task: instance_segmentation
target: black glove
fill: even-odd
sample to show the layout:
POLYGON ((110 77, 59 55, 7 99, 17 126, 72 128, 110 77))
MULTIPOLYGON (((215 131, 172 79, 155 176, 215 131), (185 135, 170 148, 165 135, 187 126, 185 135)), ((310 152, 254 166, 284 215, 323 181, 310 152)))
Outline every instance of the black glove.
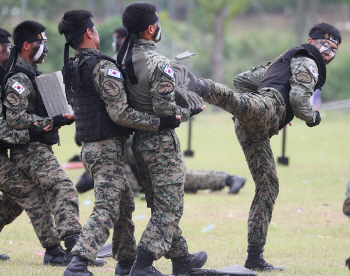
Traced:
POLYGON ((188 77, 190 81, 189 82, 187 85, 187 90, 195 92, 197 94, 202 97, 209 89, 207 85, 203 80, 199 79, 198 79, 189 71, 188 70, 187 79, 188 77))
POLYGON ((75 119, 72 119, 64 118, 68 120, 66 120, 66 125, 70 125, 74 123, 75 121, 75 119))
POLYGON ((313 127, 319 125, 321 121, 321 117, 319 111, 316 111, 316 118, 314 123, 306 123, 308 127, 313 127))
POLYGON ((176 128, 180 126, 181 121, 180 119, 176 119, 176 115, 174 115, 164 118, 160 118, 160 123, 159 130, 168 129, 172 129, 176 128))
POLYGON ((32 138, 42 135, 45 131, 45 130, 41 128, 37 128, 33 125, 32 125, 28 128, 29 134, 29 136, 32 138))
POLYGON ((66 117, 62 117, 64 116, 61 114, 59 115, 57 115, 52 118, 53 120, 53 127, 60 127, 65 125, 69 125, 73 123, 74 121, 75 120, 71 120, 66 117))
POLYGON ((195 109, 190 109, 191 115, 190 113, 190 117, 191 117, 200 113, 203 111, 201 108, 193 108, 195 109))

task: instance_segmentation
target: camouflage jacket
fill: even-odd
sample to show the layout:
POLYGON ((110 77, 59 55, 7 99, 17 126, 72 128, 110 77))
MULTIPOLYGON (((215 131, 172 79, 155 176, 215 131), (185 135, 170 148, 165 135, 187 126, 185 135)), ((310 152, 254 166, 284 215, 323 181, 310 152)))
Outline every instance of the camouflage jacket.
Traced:
MULTIPOLYGON (((157 52, 156 51, 157 44, 153 41, 140 39, 135 42, 133 50, 133 61, 135 73, 138 79, 138 84, 131 84, 129 80, 126 81, 127 88, 127 92, 133 107, 137 110, 145 112, 149 114, 154 114, 160 117, 167 117, 173 115, 180 115, 182 122, 187 121, 190 115, 190 111, 175 104, 175 94, 174 90, 175 84, 175 71, 169 66, 171 65, 170 60, 157 52)), ((123 63, 123 70, 125 73, 125 66, 123 63)))
MULTIPOLYGON (((113 62, 106 60, 102 60, 97 62, 93 70, 93 80, 95 89, 104 102, 108 114, 114 123, 127 127, 151 131, 157 131, 160 125, 160 118, 137 111, 131 108, 128 103, 124 85, 124 81, 122 77, 118 78, 109 72, 114 70, 119 71, 113 62)), ((95 54, 100 54, 100 51, 90 48, 83 48, 82 51, 84 55, 82 62, 95 54)), ((78 66, 79 58, 79 52, 75 51, 76 58, 72 66, 78 66)), ((69 93, 66 93, 68 102, 71 104, 69 93)))
MULTIPOLYGON (((32 82, 26 74, 22 73, 16 73, 8 79, 5 85, 5 89, 6 97, 4 104, 6 107, 6 119, 9 126, 15 129, 19 130, 28 129, 34 122, 38 122, 38 127, 42 128, 48 125, 53 126, 53 122, 51 118, 47 117, 41 117, 35 114, 30 114, 26 112, 31 111, 37 109, 38 99, 38 95, 36 90, 32 82)), ((37 68, 37 66, 22 58, 19 56, 16 64, 30 70, 34 72, 37 68)))
MULTIPOLYGON (((310 98, 314 92, 314 88, 317 82, 317 78, 318 74, 317 70, 317 66, 314 60, 302 55, 296 55, 291 61, 290 65, 292 76, 289 81, 291 86, 289 97, 290 103, 293 110, 293 114, 298 118, 308 123, 315 122, 316 114, 314 107, 311 105, 310 98), (310 67, 315 69, 317 72, 310 72, 310 67), (303 79, 302 79, 298 76, 303 76, 303 79)), ((256 92, 257 89, 264 75, 270 64, 269 62, 267 65, 262 66, 262 65, 251 68, 251 69, 236 76, 233 82, 239 93, 246 92, 256 92)), ((283 98, 277 90, 271 88, 275 93, 281 101, 283 98)), ((258 91, 263 94, 263 91, 270 88, 263 88, 262 91, 258 91)))
MULTIPOLYGON (((27 130, 15 130, 9 127, 4 116, 3 112, 3 108, 2 101, 0 101, 0 140, 7 143, 16 144, 22 143, 24 144, 28 142, 29 142, 29 134, 27 130)), ((0 97, 2 100, 1 85, 0 87, 0 97)), ((1 63, 0 66, 2 66, 1 63)))

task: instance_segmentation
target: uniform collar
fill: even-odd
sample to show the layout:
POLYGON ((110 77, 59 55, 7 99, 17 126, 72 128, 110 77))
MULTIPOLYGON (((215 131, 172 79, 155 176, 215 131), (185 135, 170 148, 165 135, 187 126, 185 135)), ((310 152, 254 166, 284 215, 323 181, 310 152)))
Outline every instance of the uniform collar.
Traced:
POLYGON ((157 48, 157 43, 151 40, 139 39, 137 39, 135 43, 135 46, 148 47, 154 50, 157 48))
MULTIPOLYGON (((101 52, 99 50, 92 48, 81 48, 81 51, 87 56, 91 56, 96 54, 100 54, 101 52)), ((78 49, 77 51, 76 49, 74 53, 76 58, 80 56, 78 49)))
POLYGON ((34 72, 37 70, 37 65, 30 62, 19 56, 18 57, 16 64, 17 65, 21 66, 34 72))

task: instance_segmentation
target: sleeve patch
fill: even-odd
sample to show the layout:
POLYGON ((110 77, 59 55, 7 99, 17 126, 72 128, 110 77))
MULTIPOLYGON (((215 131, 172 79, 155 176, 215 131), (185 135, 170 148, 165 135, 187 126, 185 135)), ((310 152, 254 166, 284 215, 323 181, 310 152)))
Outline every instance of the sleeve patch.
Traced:
POLYGON ((168 81, 164 81, 160 83, 159 83, 157 87, 157 91, 161 94, 168 94, 172 92, 173 92, 174 88, 174 86, 172 82, 168 81))
POLYGON ((312 82, 312 78, 308 73, 304 72, 300 72, 296 74, 296 80, 303 83, 310 83, 312 82))
POLYGON ((115 83, 111 81, 106 81, 103 85, 103 87, 106 93, 111 96, 114 97, 118 95, 120 91, 120 90, 119 86, 115 83))
POLYGON ((167 63, 163 70, 163 72, 171 78, 173 79, 174 77, 175 72, 167 63))
POLYGON ((13 93, 9 93, 7 96, 7 98, 6 98, 10 105, 16 107, 20 104, 21 100, 19 96, 17 94, 13 93))
POLYGON ((16 81, 12 86, 12 88, 20 94, 22 94, 25 90, 25 89, 20 83, 16 81))
POLYGON ((309 69, 309 71, 313 74, 315 78, 318 78, 318 74, 319 75, 317 71, 314 67, 313 65, 310 65, 308 69, 309 69))
POLYGON ((118 79, 122 79, 122 75, 120 71, 116 69, 112 68, 108 68, 107 75, 110 76, 114 77, 118 79))

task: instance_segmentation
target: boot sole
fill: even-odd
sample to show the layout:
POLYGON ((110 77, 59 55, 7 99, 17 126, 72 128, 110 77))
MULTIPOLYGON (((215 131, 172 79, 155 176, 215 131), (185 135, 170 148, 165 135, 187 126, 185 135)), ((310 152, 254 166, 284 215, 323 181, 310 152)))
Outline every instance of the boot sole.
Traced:
POLYGON ((285 269, 281 267, 266 268, 250 267, 246 267, 246 266, 244 267, 253 271, 259 272, 274 271, 282 271, 285 269))

